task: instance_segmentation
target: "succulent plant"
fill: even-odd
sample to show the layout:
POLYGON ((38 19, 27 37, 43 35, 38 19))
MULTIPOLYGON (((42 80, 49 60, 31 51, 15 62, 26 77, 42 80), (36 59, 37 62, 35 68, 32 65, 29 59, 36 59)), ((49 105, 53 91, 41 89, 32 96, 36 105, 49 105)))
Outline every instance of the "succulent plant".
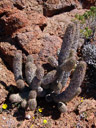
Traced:
POLYGON ((13 64, 13 70, 15 77, 16 80, 21 79, 23 79, 22 72, 22 54, 19 50, 14 57, 13 64))
POLYGON ((82 61, 81 61, 77 66, 74 72, 69 85, 66 89, 64 89, 66 90, 61 93, 56 95, 57 94, 53 95, 53 98, 56 103, 57 102, 64 102, 64 103, 69 101, 73 99, 76 95, 77 94, 80 92, 80 86, 84 79, 86 68, 86 63, 82 61))
POLYGON ((77 52, 79 36, 79 27, 77 23, 72 23, 70 24, 69 24, 66 30, 61 48, 58 58, 58 61, 55 57, 51 56, 48 59, 49 64, 53 67, 53 70, 49 72, 47 72, 46 76, 44 73, 44 68, 40 65, 36 65, 34 64, 34 60, 32 55, 28 55, 25 64, 25 74, 26 80, 24 81, 22 74, 22 53, 19 51, 17 51, 14 57, 13 65, 13 69, 17 86, 18 90, 19 88, 19 93, 15 94, 11 94, 9 98, 12 103, 16 102, 21 104, 22 107, 25 108, 29 107, 31 111, 32 110, 36 110, 35 109, 37 106, 37 102, 36 98, 39 97, 45 97, 45 98, 47 102, 51 102, 53 101, 57 103, 58 105, 58 110, 61 112, 66 112, 67 110, 66 102, 70 101, 71 100, 77 95, 81 92, 81 90, 80 86, 84 78, 86 69, 86 63, 82 61, 78 62, 78 65, 77 62, 77 52), (69 86, 62 92, 62 87, 63 89, 66 84, 66 83, 70 77, 71 74, 72 76, 69 86), (24 85, 28 84, 27 85, 27 86, 24 85))
POLYGON ((45 96, 45 92, 44 89, 40 86, 41 84, 41 79, 42 79, 44 75, 44 71, 42 67, 40 66, 37 67, 34 63, 34 60, 32 55, 28 55, 26 61, 25 67, 25 71, 26 81, 24 81, 22 74, 23 74, 22 71, 22 53, 19 51, 17 51, 14 57, 13 64, 13 69, 14 73, 17 86, 17 87, 20 91, 19 93, 15 94, 11 94, 9 98, 9 100, 13 103, 20 103, 21 101, 21 107, 26 108, 28 106, 31 110, 35 109, 37 105, 37 100, 36 102, 37 95, 41 96, 41 98, 44 94, 45 96), (26 83, 29 87, 25 86, 26 83), (30 106, 33 105, 34 107, 30 106))

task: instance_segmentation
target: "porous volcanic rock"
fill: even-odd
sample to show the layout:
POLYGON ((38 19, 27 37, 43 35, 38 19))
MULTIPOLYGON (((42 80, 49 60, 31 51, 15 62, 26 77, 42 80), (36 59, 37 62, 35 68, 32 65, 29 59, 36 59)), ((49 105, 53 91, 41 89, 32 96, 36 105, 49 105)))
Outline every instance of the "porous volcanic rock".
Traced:
POLYGON ((2 60, 0 57, 0 104, 1 104, 5 101, 8 94, 8 89, 7 91, 8 86, 12 85, 16 85, 15 82, 13 73, 7 69, 5 65, 4 65, 2 60))
POLYGON ((44 15, 47 16, 53 16, 53 15, 68 11, 73 10, 71 9, 77 8, 75 7, 79 4, 78 0, 48 0, 43 3, 44 11, 44 15))
POLYGON ((50 18, 45 17, 42 12, 38 8, 40 7, 41 10, 44 9, 43 7, 47 6, 46 10, 47 9, 53 11, 53 13, 55 9, 58 13, 59 8, 61 11, 62 9, 67 7, 69 8, 72 6, 78 5, 78 1, 76 0, 69 1, 65 0, 59 0, 55 1, 49 0, 45 2, 46 1, 41 1, 41 4, 39 0, 4 0, 0 1, 0 52, 4 58, 4 59, 11 68, 12 69, 13 58, 16 51, 17 50, 22 50, 23 53, 27 55, 29 54, 33 54, 33 55, 37 64, 40 60, 41 65, 47 63, 47 60, 48 56, 52 55, 56 57, 56 56, 58 49, 60 49, 63 37, 67 26, 71 21, 72 17, 74 17, 70 11, 70 13, 68 12, 60 14, 50 18), (10 38, 10 41, 5 40, 5 38, 10 38), (59 5, 60 3, 60 7, 59 5))
POLYGON ((19 9, 22 10, 24 9, 25 11, 29 11, 33 10, 42 14, 43 14, 43 9, 42 5, 38 4, 38 1, 36 0, 9 0, 12 1, 13 5, 19 9))
POLYGON ((10 42, 5 42, 7 41, 3 42, 0 42, 0 55, 1 53, 3 57, 3 61, 4 60, 7 62, 8 66, 12 67, 13 65, 12 66, 13 60, 13 58, 17 49, 14 45, 10 44, 10 42))
POLYGON ((94 109, 96 108, 96 101, 93 99, 86 99, 78 106, 77 110, 78 108, 79 113, 81 113, 89 110, 94 109))
POLYGON ((68 25, 68 24, 72 22, 72 20, 74 20, 75 15, 78 14, 83 15, 86 10, 87 9, 83 10, 81 9, 77 10, 79 9, 75 9, 70 12, 67 12, 57 15, 52 16, 54 17, 48 17, 47 20, 47 25, 44 29, 43 32, 48 33, 51 35, 56 35, 60 37, 61 38, 63 38, 65 31, 68 25))
POLYGON ((24 49, 28 54, 33 54, 33 56, 36 55, 37 57, 35 61, 38 61, 36 62, 40 61, 39 63, 41 62, 43 64, 47 62, 48 55, 49 56, 51 56, 52 55, 56 57, 58 49, 60 49, 62 41, 60 37, 59 39, 59 37, 54 35, 52 36, 47 33, 48 34, 42 34, 42 36, 38 34, 37 37, 37 39, 35 33, 36 32, 27 32, 25 33, 21 33, 16 36, 17 42, 19 46, 20 44, 20 48, 21 46, 23 50, 24 49))
POLYGON ((1 29, 0 34, 2 35, 6 35, 4 34, 10 35, 14 32, 21 28, 26 26, 26 24, 30 24, 27 22, 29 22, 27 18, 26 12, 25 14, 23 11, 19 10, 14 7, 14 9, 12 5, 11 6, 9 2, 7 6, 6 2, 4 5, 3 3, 1 8, 0 6, 0 16, 1 14, 0 21, 0 25, 1 29))
POLYGON ((57 36, 48 34, 47 32, 46 34, 42 33, 42 32, 39 26, 34 26, 33 29, 29 28, 30 27, 24 28, 22 28, 22 32, 18 31, 18 33, 14 35, 14 37, 13 38, 9 38, 9 40, 4 40, 0 42, 0 53, 2 54, 3 58, 7 63, 10 67, 12 69, 13 58, 17 49, 22 51, 24 55, 24 59, 26 59, 25 53, 26 55, 31 54, 32 54, 34 58, 36 63, 40 63, 42 64, 47 63, 47 58, 52 55, 56 57, 58 49, 60 49, 62 41, 62 39, 57 36))
POLYGON ((46 18, 41 14, 35 11, 28 11, 20 10, 13 6, 12 4, 8 3, 3 3, 1 7, 0 8, 0 26, 1 30, 0 31, 0 35, 6 35, 4 34, 11 35, 15 32, 15 33, 19 31, 22 28, 27 26, 38 25, 41 27, 45 25, 46 25, 46 18))

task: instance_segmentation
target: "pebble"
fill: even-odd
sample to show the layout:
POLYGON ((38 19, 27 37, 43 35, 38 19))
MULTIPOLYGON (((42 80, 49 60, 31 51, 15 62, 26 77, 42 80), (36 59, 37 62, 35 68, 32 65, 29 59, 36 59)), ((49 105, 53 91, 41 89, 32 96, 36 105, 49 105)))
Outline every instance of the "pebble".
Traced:
POLYGON ((5 120, 6 120, 6 117, 2 116, 2 119, 5 120))
POLYGON ((31 117, 29 114, 24 117, 29 120, 31 117))

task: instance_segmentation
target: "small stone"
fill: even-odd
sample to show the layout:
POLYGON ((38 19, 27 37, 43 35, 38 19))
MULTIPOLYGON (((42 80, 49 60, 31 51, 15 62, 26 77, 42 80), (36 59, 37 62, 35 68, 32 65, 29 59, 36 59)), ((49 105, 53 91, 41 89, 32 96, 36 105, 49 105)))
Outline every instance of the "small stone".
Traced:
POLYGON ((6 117, 2 116, 2 119, 5 120, 6 120, 6 117))
POLYGON ((67 111, 67 107, 63 102, 59 102, 58 105, 58 110, 62 113, 68 112, 67 111))
POLYGON ((29 114, 24 117, 29 120, 31 117, 29 114))

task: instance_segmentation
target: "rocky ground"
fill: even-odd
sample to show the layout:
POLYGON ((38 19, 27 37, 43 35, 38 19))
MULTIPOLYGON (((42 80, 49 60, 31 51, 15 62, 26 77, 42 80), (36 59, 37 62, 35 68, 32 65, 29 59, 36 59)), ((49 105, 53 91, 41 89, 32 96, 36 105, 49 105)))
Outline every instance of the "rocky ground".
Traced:
MULTIPOLYGON (((13 63, 13 58, 17 50, 22 50, 23 56, 23 62, 24 62, 28 54, 33 54, 36 64, 42 64, 45 69, 50 68, 48 64, 48 56, 52 55, 57 57, 57 53, 60 48, 62 43, 62 39, 65 32, 67 26, 72 20, 76 14, 82 14, 93 5, 96 5, 96 0, 84 0, 86 1, 80 0, 0 0, 0 128, 18 128, 16 127, 25 128, 62 128, 60 127, 67 128, 96 128, 96 91, 93 87, 88 87, 86 83, 89 82, 85 79, 82 85, 82 92, 79 96, 75 97, 72 101, 68 103, 68 109, 67 113, 60 114, 56 107, 54 103, 49 104, 42 98, 38 100, 38 106, 35 112, 29 111, 30 110, 25 111, 21 109, 19 105, 11 104, 8 99, 10 93, 14 90, 16 91, 16 84, 14 78, 12 63, 13 63), (5 102, 8 106, 6 110, 2 110, 2 106, 5 102), (42 112, 39 112, 38 108, 42 108, 42 112), (44 120, 48 120, 46 124, 44 124, 44 120)), ((90 74, 90 71, 87 72, 90 74)))

